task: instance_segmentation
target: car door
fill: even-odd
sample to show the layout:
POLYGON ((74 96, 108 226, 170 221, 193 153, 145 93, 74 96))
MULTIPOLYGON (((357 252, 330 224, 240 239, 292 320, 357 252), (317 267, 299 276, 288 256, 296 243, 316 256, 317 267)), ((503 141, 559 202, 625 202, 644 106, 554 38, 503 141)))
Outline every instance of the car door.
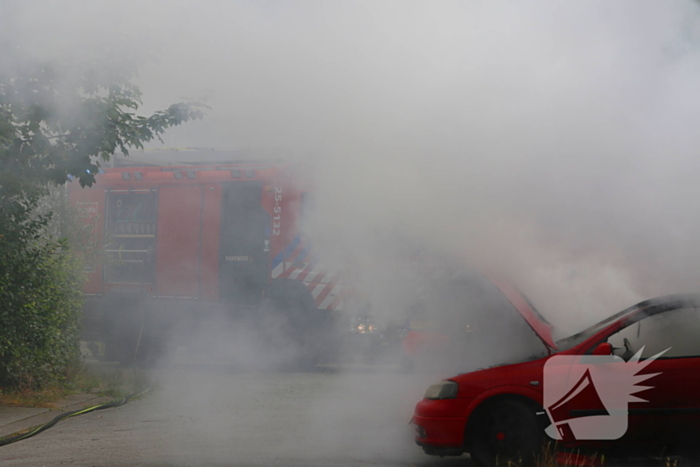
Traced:
POLYGON ((679 446, 696 440, 700 432, 700 310, 691 307, 667 310, 650 316, 641 315, 630 321, 628 325, 608 338, 608 342, 614 346, 616 355, 623 356, 628 362, 618 363, 620 371, 627 375, 634 375, 630 381, 636 382, 628 408, 629 416, 629 429, 623 441, 659 443, 671 446, 679 446), (640 357, 638 363, 629 357, 640 351, 640 357), (643 381, 642 375, 655 375, 643 381))

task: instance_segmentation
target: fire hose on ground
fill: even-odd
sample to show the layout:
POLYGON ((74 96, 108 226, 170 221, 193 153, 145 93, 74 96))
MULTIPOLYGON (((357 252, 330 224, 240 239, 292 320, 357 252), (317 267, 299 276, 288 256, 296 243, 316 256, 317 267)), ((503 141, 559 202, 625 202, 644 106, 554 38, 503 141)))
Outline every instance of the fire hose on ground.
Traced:
POLYGON ((85 414, 99 410, 123 406, 135 397, 143 395, 150 391, 150 389, 147 389, 128 395, 121 399, 98 405, 73 411, 62 413, 50 421, 42 425, 26 430, 0 438, 0 447, 25 439, 32 437, 52 427, 62 420, 72 417, 85 414))

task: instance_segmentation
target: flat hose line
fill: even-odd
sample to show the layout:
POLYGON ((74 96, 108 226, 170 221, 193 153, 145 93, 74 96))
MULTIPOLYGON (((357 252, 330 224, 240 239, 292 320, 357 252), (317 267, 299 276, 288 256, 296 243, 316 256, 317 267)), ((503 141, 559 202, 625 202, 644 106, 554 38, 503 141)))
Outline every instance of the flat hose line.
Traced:
POLYGON ((25 439, 32 437, 52 427, 62 420, 79 415, 81 415, 95 411, 123 406, 133 398, 144 394, 150 391, 150 388, 142 391, 125 396, 124 398, 107 403, 91 407, 63 413, 60 414, 50 421, 27 431, 23 431, 0 438, 0 447, 25 439))

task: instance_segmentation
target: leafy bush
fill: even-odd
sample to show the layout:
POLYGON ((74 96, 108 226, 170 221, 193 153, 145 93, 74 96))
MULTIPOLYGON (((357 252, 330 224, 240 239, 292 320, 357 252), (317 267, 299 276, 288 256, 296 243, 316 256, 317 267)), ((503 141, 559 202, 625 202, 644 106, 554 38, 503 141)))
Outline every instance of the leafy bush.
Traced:
MULTIPOLYGON (((71 376, 79 367, 80 361, 79 338, 79 321, 82 305, 82 276, 80 263, 70 251, 65 241, 56 242, 33 239, 29 241, 9 241, 3 236, 0 240, 0 386, 16 388, 22 390, 33 390, 59 384, 71 376)), ((25 232, 43 230, 48 218, 28 221, 29 227, 25 226, 25 232)))

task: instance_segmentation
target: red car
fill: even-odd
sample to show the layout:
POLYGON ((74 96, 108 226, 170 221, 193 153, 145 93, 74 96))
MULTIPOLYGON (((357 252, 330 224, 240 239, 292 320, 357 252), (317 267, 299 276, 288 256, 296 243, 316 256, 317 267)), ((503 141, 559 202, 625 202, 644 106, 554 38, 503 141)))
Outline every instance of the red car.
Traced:
MULTIPOLYGON (((559 448, 611 456, 635 454, 647 455, 694 454, 700 434, 700 295, 673 295, 647 300, 622 311, 581 332, 555 342, 552 337, 552 328, 515 288, 499 283, 495 291, 508 299, 508 306, 516 317, 516 310, 540 340, 540 354, 513 364, 499 365, 455 376, 431 386, 416 407, 412 421, 416 429, 416 441, 428 455, 460 455, 467 452, 478 466, 491 466, 519 462, 528 466, 546 452, 543 447, 555 440, 559 448)), ((509 346, 509 340, 501 340, 495 346, 509 346)))

